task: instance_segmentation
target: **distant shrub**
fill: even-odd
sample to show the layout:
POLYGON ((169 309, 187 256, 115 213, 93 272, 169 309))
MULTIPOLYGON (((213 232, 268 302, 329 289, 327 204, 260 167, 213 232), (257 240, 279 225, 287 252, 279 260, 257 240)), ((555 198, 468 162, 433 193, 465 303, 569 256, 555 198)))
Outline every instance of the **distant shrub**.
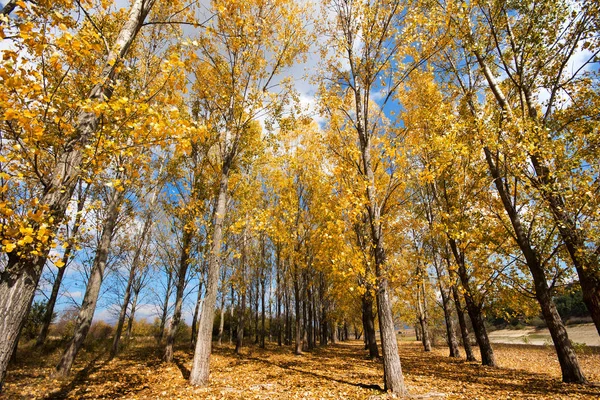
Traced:
POLYGON ((60 315, 58 322, 52 326, 51 325, 50 335, 59 337, 62 341, 70 338, 73 336, 75 327, 75 322, 79 311, 75 308, 70 308, 63 311, 60 315))
POLYGON ((191 339, 191 327, 187 325, 183 319, 179 323, 177 331, 175 335, 175 338, 177 342, 189 342, 191 339))
POLYGON ((149 322, 145 319, 133 320, 132 337, 142 337, 155 336, 158 329, 154 325, 154 324, 149 322))
POLYGON ((87 336, 88 340, 95 341, 103 341, 109 338, 113 335, 113 326, 108 324, 104 321, 97 321, 93 322, 91 326, 87 336))
POLYGON ((574 283, 566 289, 562 294, 554 297, 557 310, 564 322, 565 320, 572 318, 578 318, 587 317, 590 315, 584 302, 583 301, 583 296, 580 287, 574 283))
POLYGON ((538 316, 532 318, 527 321, 528 324, 536 327, 537 328, 545 328, 546 326, 546 321, 538 316))

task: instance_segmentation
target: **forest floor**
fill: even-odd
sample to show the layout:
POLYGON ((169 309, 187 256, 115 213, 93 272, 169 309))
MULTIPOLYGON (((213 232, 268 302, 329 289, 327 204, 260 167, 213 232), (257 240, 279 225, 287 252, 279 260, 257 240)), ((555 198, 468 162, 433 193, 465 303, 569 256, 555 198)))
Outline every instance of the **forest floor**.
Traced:
MULTIPOLYGON (((109 398, 138 399, 253 399, 290 399, 294 398, 315 399, 383 399, 389 397, 381 389, 383 385, 381 362, 367 359, 361 341, 351 341, 319 348, 299 356, 293 355, 290 347, 279 347, 269 342, 265 350, 252 346, 245 348, 242 355, 236 357, 230 344, 214 348, 211 360, 211 381, 208 387, 193 387, 187 384, 193 353, 187 348, 180 347, 175 353, 175 362, 169 365, 161 361, 162 353, 151 340, 139 340, 129 344, 117 358, 108 361, 106 352, 98 347, 93 351, 83 351, 73 368, 72 376, 63 380, 55 380, 48 377, 59 358, 61 347, 47 348, 40 354, 26 345, 19 352, 17 362, 10 367, 1 399, 25 398, 30 399, 86 399, 109 398)), ((600 349, 580 347, 578 356, 584 372, 590 381, 597 383, 587 386, 561 383, 559 365, 552 347, 498 344, 494 346, 499 368, 491 368, 448 357, 446 347, 436 347, 431 353, 425 353, 417 342, 399 341, 399 349, 405 380, 411 395, 420 398, 481 399, 555 399, 600 399, 600 349)))

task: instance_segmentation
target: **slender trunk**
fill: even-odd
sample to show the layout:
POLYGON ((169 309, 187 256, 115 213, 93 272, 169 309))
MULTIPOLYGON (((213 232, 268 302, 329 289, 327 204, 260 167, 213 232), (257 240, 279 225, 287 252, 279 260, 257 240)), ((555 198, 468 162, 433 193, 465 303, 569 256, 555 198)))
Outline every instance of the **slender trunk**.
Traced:
POLYGON ((468 330, 465 318, 464 311, 461 304, 460 299, 457 288, 454 283, 451 288, 454 302, 457 313, 461 334, 461 336, 466 355, 467 361, 476 361, 470 342, 469 337, 468 330))
POLYGON ((319 313, 320 305, 318 302, 316 291, 313 290, 312 302, 313 316, 313 343, 315 347, 319 341, 320 335, 320 322, 319 313))
POLYGON ((126 340, 128 341, 131 339, 132 335, 132 330, 135 319, 135 314, 137 307, 137 303, 140 290, 134 290, 134 294, 133 299, 131 305, 131 309, 126 330, 126 340))
POLYGON ((332 334, 331 338, 332 344, 336 344, 338 341, 338 328, 337 321, 333 320, 335 321, 332 321, 332 334))
POLYGON ((163 357, 164 361, 169 363, 173 361, 174 346, 175 338, 179 325, 181 317, 186 280, 186 277, 189 265, 189 259, 190 247, 193 235, 191 230, 184 229, 183 232, 182 245, 182 249, 180 257, 177 278, 175 306, 173 316, 170 323, 167 335, 165 350, 163 357))
POLYGON ((123 199, 123 191, 114 190, 107 208, 107 214, 103 223, 103 229, 91 270, 84 297, 76 322, 76 326, 74 336, 66 348, 59 363, 58 362, 54 376, 64 377, 69 375, 73 363, 89 331, 95 310, 102 282, 104 277, 104 273, 115 227, 116 227, 120 206, 123 199))
POLYGON ((301 331, 302 343, 302 350, 304 351, 308 351, 308 343, 307 330, 307 326, 309 322, 308 319, 307 302, 305 296, 305 292, 301 295, 305 298, 302 299, 302 323, 301 327, 302 327, 301 331))
POLYGON ((165 327, 167 319, 169 306, 169 302, 172 291, 172 277, 173 279, 172 271, 168 271, 166 290, 164 304, 160 321, 159 334, 158 342, 161 343, 165 335, 165 327))
POLYGON ((204 385, 208 383, 209 377, 210 357, 212 341, 212 331, 214 319, 214 312, 216 301, 220 271, 220 265, 221 249, 223 238, 223 223, 227 209, 227 196, 229 177, 229 170, 232 160, 229 156, 224 162, 221 174, 216 207, 213 216, 213 227, 211 249, 209 255, 207 277, 206 293, 204 303, 204 312, 201 313, 197 342, 190 375, 190 383, 193 385, 204 385))
POLYGON ((45 343, 47 336, 54 314, 54 310, 58 297, 59 291, 64 274, 66 270, 66 267, 72 252, 72 243, 69 242, 61 260, 64 265, 63 267, 59 268, 53 284, 52 290, 43 319, 42 326, 36 340, 36 347, 40 347, 45 343))
POLYGON ((116 331, 114 336, 110 354, 108 359, 111 359, 115 357, 118 351, 121 333, 125 322, 126 317, 127 309, 129 305, 131 293, 131 289, 135 275, 135 264, 131 264, 130 271, 128 281, 125 291, 123 301, 118 319, 116 331))
POLYGON ((203 298, 202 295, 202 275, 200 278, 197 296, 197 300, 194 308, 194 312, 192 322, 191 331, 191 337, 190 346, 193 350, 197 339, 198 325, 198 318, 199 316, 203 298))
POLYGON ((349 338, 349 329, 348 324, 346 320, 344 320, 343 328, 344 334, 344 341, 347 341, 349 338))
MULTIPOLYGON (((455 358, 460 358, 460 353, 459 351, 454 322, 452 318, 452 313, 450 305, 449 292, 444 286, 443 281, 444 277, 442 276, 440 258, 436 256, 434 259, 434 266, 442 299, 442 304, 446 329, 447 342, 450 354, 448 356, 455 358)), ((449 265, 449 254, 446 252, 446 261, 449 265)))
POLYGON ((235 353, 239 355, 243 346, 244 330, 245 315, 246 301, 246 294, 244 289, 241 294, 241 302, 240 307, 238 313, 238 318, 237 335, 236 342, 235 353))
POLYGON ((265 349, 266 320, 265 309, 266 308, 265 295, 265 286, 266 284, 264 278, 261 281, 261 319, 260 342, 260 347, 265 349))
POLYGON ((276 335, 277 333, 277 342, 278 346, 282 346, 283 341, 282 338, 282 328, 281 297, 281 289, 280 266, 280 253, 279 248, 277 248, 276 261, 276 317, 277 325, 276 323, 277 330, 276 335))
POLYGON ((425 295, 424 284, 422 280, 417 291, 418 314, 419 313, 418 317, 421 329, 422 335, 422 343, 424 347, 424 351, 428 352, 431 351, 431 346, 428 327, 428 320, 426 300, 425 295))
POLYGON ((442 303, 444 314, 448 347, 450 352, 449 357, 460 358, 460 354, 456 334, 454 322, 452 316, 450 305, 450 300, 448 296, 448 292, 446 290, 443 286, 441 281, 438 276, 438 281, 441 295, 442 299, 442 303))
MULTIPOLYGON (((41 255, 29 258, 18 258, 21 250, 18 246, 8 256, 7 265, 0 275, 0 335, 3 339, 0 343, 0 391, 6 374, 6 368, 16 341, 19 329, 34 295, 50 249, 46 248, 41 255)), ((67 207, 78 181, 84 148, 96 131, 101 117, 93 111, 78 110, 77 114, 74 135, 64 148, 64 152, 58 156, 58 161, 49 176, 39 203, 49 209, 54 221, 50 228, 52 234, 56 232, 64 218, 67 207)), ((155 0, 135 0, 132 4, 127 20, 121 29, 113 46, 105 61, 100 77, 88 96, 92 102, 101 102, 112 96, 112 82, 122 59, 127 53, 155 0)), ((32 226, 37 229, 39 222, 32 221, 32 226)))
POLYGON ((306 296, 305 307, 306 311, 305 315, 306 325, 307 347, 310 350, 314 348, 313 335, 313 324, 312 326, 313 318, 312 305, 311 298, 312 296, 309 283, 308 274, 306 274, 305 286, 306 288, 306 296))
POLYGON ((295 314, 295 349, 294 353, 297 355, 301 354, 303 345, 302 340, 302 326, 301 305, 299 281, 298 272, 297 274, 296 266, 294 266, 295 273, 294 276, 295 314))
POLYGON ((257 276, 256 283, 255 293, 255 297, 254 306, 255 304, 254 313, 254 320, 255 324, 254 325, 255 329, 254 334, 255 332, 255 338, 254 345, 259 344, 260 339, 259 316, 259 308, 260 286, 260 281, 258 277, 257 276))
POLYGON ((321 319, 320 323, 321 333, 321 340, 320 344, 323 346, 327 346, 328 336, 328 324, 327 305, 324 298, 324 294, 325 290, 324 285, 324 277, 322 273, 320 275, 320 280, 319 293, 321 305, 321 319))
POLYGON ((225 294, 223 293, 221 300, 220 314, 220 318, 218 334, 218 338, 217 342, 218 346, 222 346, 222 338, 224 330, 225 309, 225 294))
POLYGON ((231 287, 231 291, 230 310, 230 322, 231 320, 229 331, 229 343, 232 344, 233 342, 234 322, 233 324, 234 318, 234 288, 232 283, 231 287))
POLYGON ((284 293, 285 297, 285 345, 292 345, 292 326, 291 303, 291 296, 289 290, 286 285, 286 289, 284 293))
POLYGON ((464 291, 464 295, 467 311, 471 321, 478 346, 479 346, 483 365, 495 367, 496 366, 495 358, 484 323, 480 305, 475 300, 468 273, 466 269, 464 253, 459 249, 455 240, 450 237, 449 244, 458 266, 458 275, 464 291))
POLYGON ((363 327, 365 334, 365 343, 366 347, 369 351, 369 358, 374 359, 379 358, 379 355, 376 338, 376 334, 374 320, 375 322, 375 317, 373 313, 373 297, 371 293, 370 289, 367 289, 361 298, 362 302, 363 327))

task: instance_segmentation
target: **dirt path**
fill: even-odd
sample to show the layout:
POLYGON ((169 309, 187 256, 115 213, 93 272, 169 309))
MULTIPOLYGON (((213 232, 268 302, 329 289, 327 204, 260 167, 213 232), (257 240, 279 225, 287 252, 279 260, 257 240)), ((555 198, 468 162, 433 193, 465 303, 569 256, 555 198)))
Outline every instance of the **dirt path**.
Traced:
MULTIPOLYGON (((540 329, 533 327, 527 327, 524 329, 514 330, 506 329, 494 331, 489 334, 490 340, 494 343, 521 344, 544 345, 552 345, 552 340, 549 332, 546 328, 540 329)), ((591 346, 600 346, 600 337, 594 324, 590 323, 586 324, 582 324, 567 326, 568 337, 575 343, 591 346)))
MULTIPOLYGON (((107 362, 104 353, 100 357, 90 353, 75 365, 73 377, 63 381, 47 379, 55 354, 41 358, 28 357, 27 351, 20 357, 23 361, 9 370, 3 398, 90 399, 95 398, 156 399, 192 398, 201 399, 298 399, 369 399, 384 398, 381 362, 367 359, 361 342, 350 342, 318 349, 300 356, 293 356, 291 349, 269 345, 267 349, 247 348, 242 356, 234 356, 232 348, 226 346, 214 351, 210 386, 197 389, 187 384, 192 355, 188 350, 177 350, 174 364, 165 364, 160 361, 161 352, 151 346, 131 348, 119 358, 107 362), (45 365, 39 368, 40 358, 45 365)), ((448 358, 446 348, 437 348, 425 354, 415 342, 400 342, 400 354, 406 381, 411 394, 439 394, 451 399, 540 398, 600 398, 600 387, 594 387, 562 384, 559 380, 560 371, 553 352, 545 347, 496 345, 496 355, 501 368, 487 368, 477 364, 448 358)), ((595 381, 600 381, 600 354, 581 354, 580 361, 588 377, 595 381)))

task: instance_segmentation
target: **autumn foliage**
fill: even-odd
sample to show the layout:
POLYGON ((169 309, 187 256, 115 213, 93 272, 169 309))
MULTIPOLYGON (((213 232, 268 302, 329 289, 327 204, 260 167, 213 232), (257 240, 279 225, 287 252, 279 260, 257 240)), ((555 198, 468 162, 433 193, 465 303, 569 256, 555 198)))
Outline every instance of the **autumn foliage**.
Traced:
POLYGON ((585 354, 569 335, 568 322, 592 322, 600 334, 599 5, 583 0, 458 1, 332 0, 294 2, 290 0, 131 0, 27 1, 3 1, 0 22, 0 338, 0 389, 7 375, 8 394, 59 397, 129 396, 150 397, 194 396, 318 397, 320 385, 336 398, 445 392, 451 396, 593 396, 598 354, 585 354), (490 332, 500 323, 518 326, 531 323, 548 330, 548 346, 542 349, 497 347, 490 332), (40 387, 34 394, 19 376, 34 368, 40 387), (20 360, 21 351, 35 352, 48 355, 37 366, 20 360), (402 342, 399 330, 412 328, 423 349, 402 342), (578 299, 576 321, 566 321, 565 299, 578 299), (532 359, 552 355, 553 368, 545 369, 532 359), (119 373, 133 378, 137 386, 119 386, 119 373), (112 343, 107 360, 101 348, 108 339, 112 343), (441 357, 441 343, 448 345, 449 359, 441 357), (179 383, 159 389, 169 376, 179 383), (281 369, 294 376, 281 384, 281 369), (88 393, 80 387, 87 381, 94 382, 88 393), (557 378, 576 386, 558 387, 557 378))

